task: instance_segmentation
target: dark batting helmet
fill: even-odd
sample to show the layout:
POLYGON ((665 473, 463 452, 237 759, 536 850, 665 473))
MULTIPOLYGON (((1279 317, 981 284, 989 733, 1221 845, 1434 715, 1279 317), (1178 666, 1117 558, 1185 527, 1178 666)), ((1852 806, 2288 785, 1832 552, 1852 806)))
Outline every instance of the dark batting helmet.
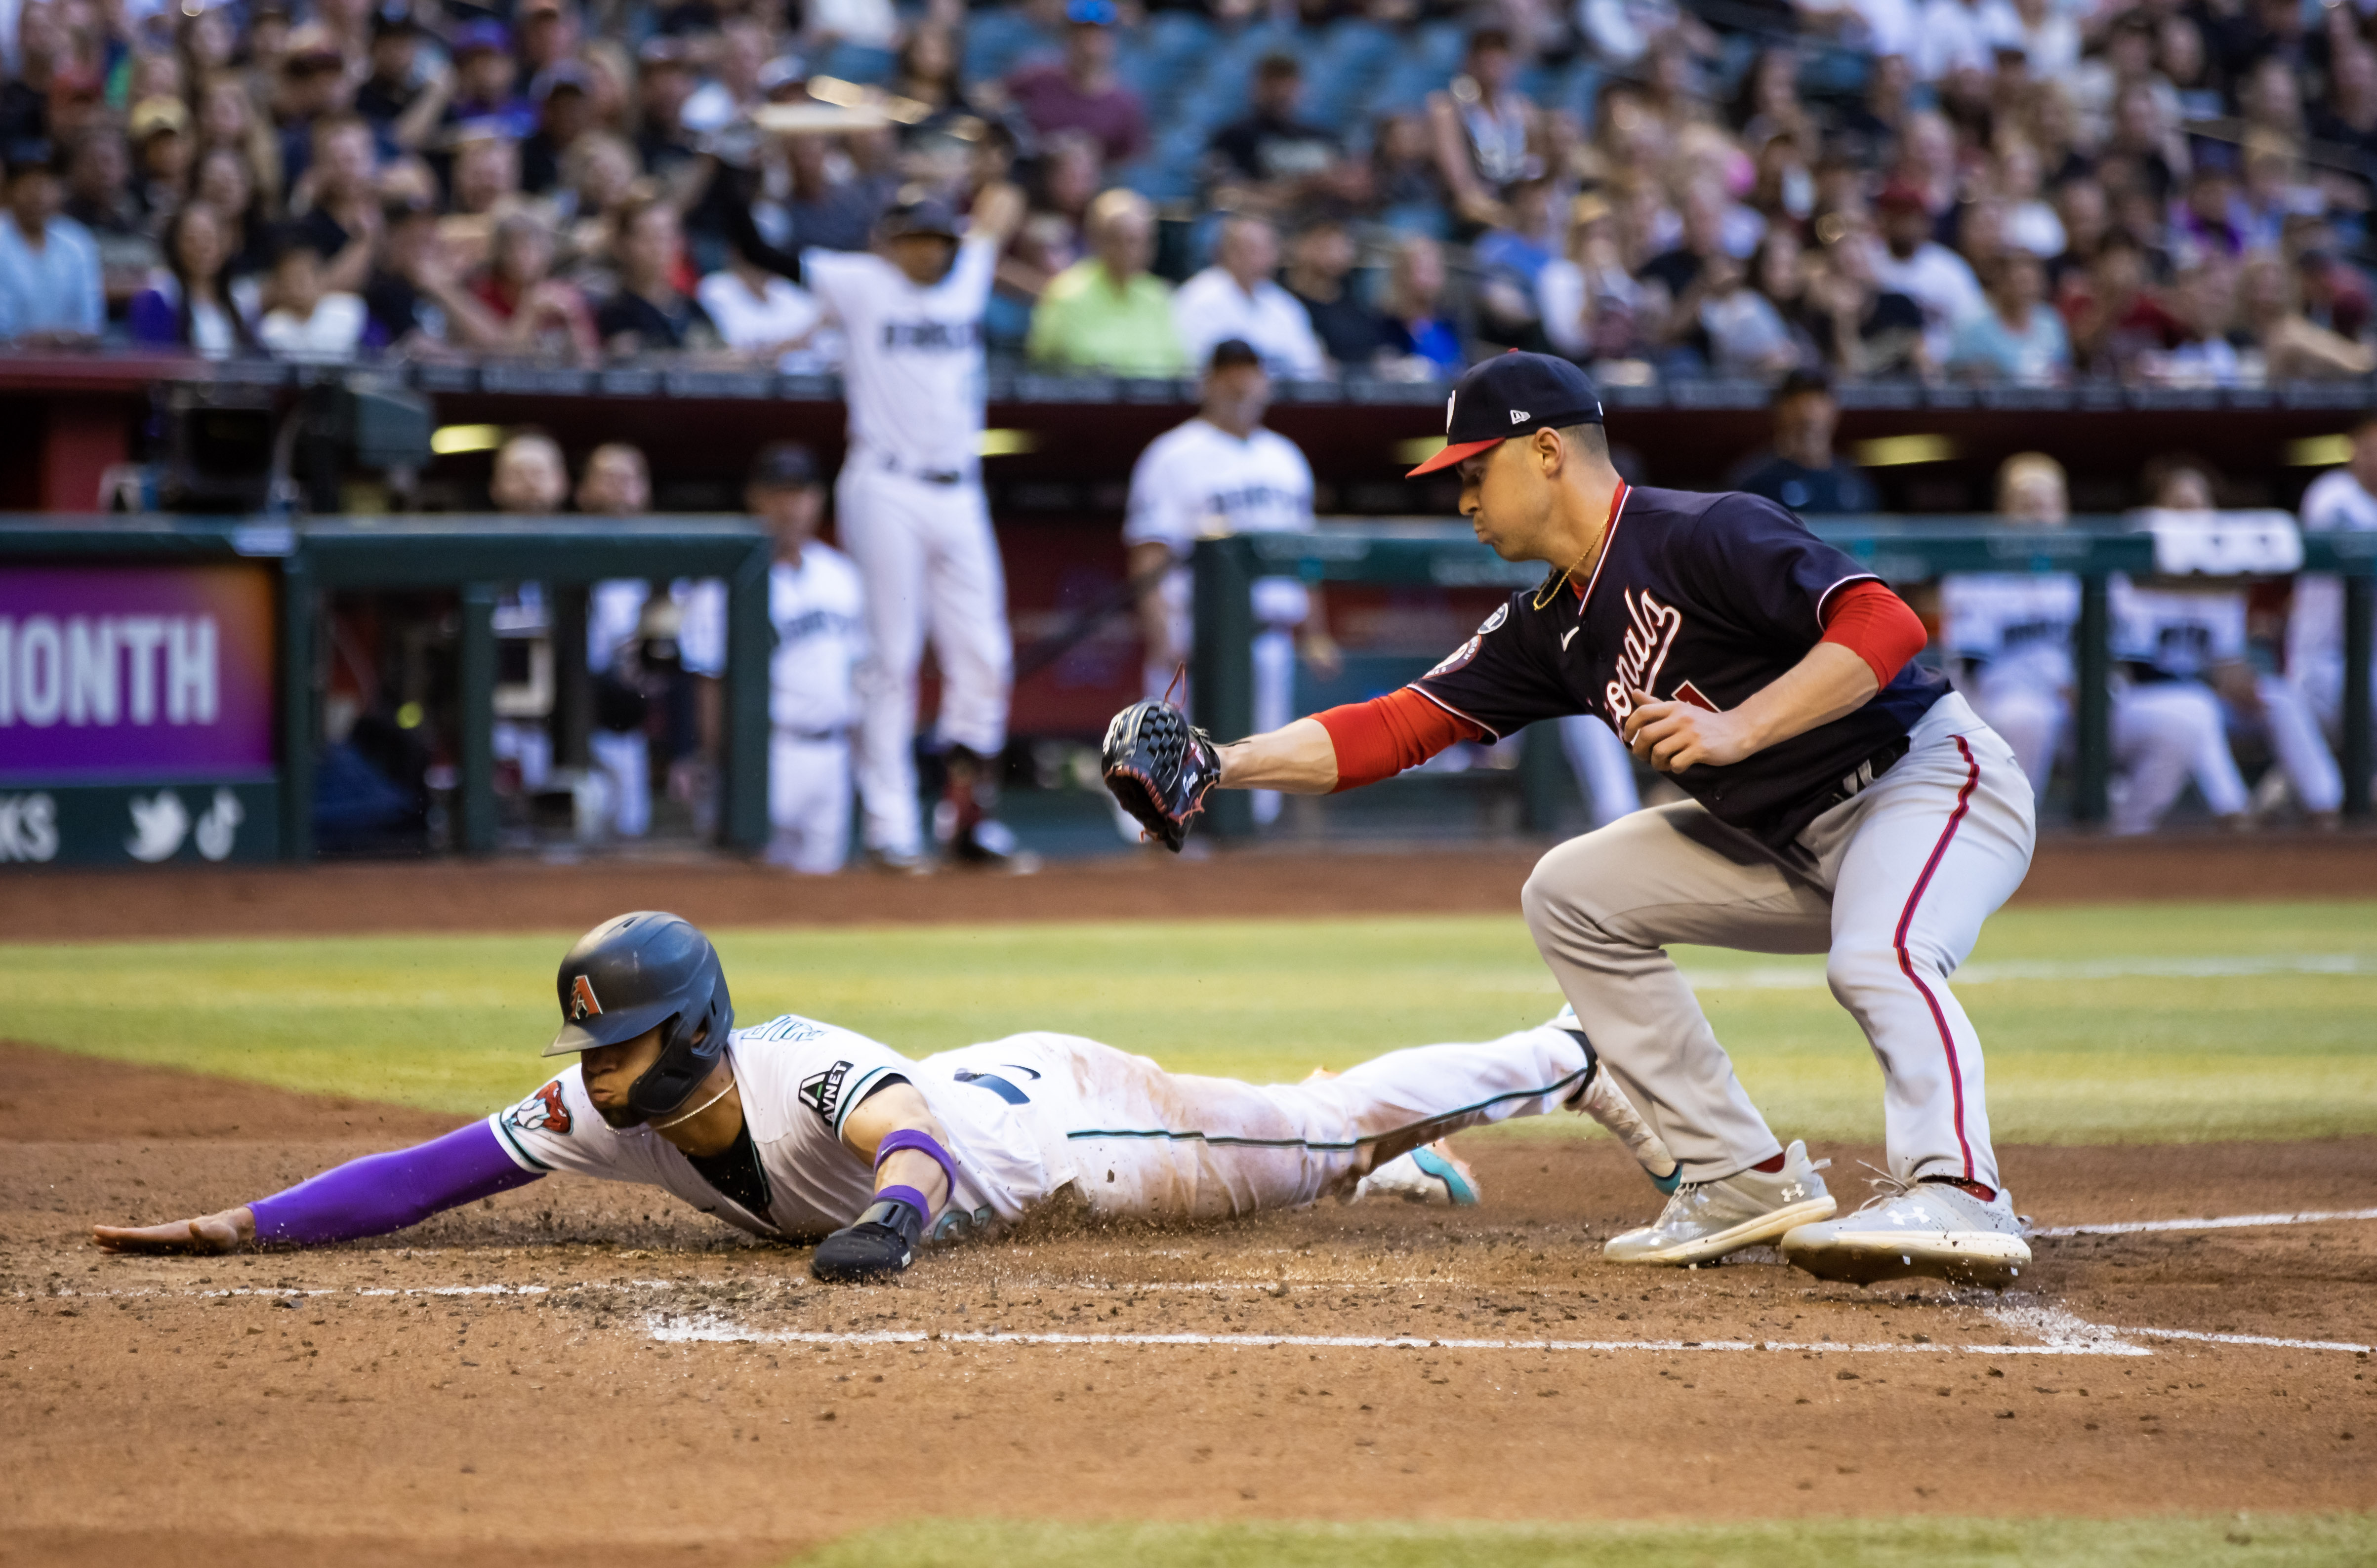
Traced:
POLYGON ((578 941, 561 962, 556 986, 564 1025, 544 1055, 562 1055, 629 1041, 657 1026, 663 1030, 661 1056, 629 1088, 629 1107, 644 1118, 665 1116, 684 1104, 723 1055, 733 1023, 733 1010, 720 959, 709 940, 690 923, 667 912, 638 911, 605 921, 578 941))

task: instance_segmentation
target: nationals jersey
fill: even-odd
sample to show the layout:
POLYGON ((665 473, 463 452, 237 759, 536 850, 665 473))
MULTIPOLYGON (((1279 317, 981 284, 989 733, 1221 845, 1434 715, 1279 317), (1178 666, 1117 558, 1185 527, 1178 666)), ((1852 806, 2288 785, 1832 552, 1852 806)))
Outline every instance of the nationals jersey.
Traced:
MULTIPOLYGON (((1813 535, 1794 515, 1762 496, 1620 487, 1597 565, 1583 586, 1561 575, 1515 594, 1464 644, 1413 686, 1423 696, 1500 740, 1537 719, 1590 712, 1621 731, 1635 690, 1725 712, 1794 668, 1823 636, 1823 611, 1839 589, 1877 576, 1813 535)), ((1948 689, 1940 672, 1909 661, 1873 698, 1852 712, 1726 766, 1695 765, 1672 778, 1720 820, 1779 850, 1825 809, 1857 792, 1904 754, 1909 730, 1948 689)))
POLYGON ((646 1125, 615 1130, 603 1121, 584 1089, 582 1065, 573 1065, 522 1101, 488 1118, 498 1141, 520 1168, 541 1173, 558 1170, 663 1187, 699 1209, 758 1236, 814 1240, 853 1223, 875 1199, 875 1173, 841 1141, 844 1121, 870 1092, 895 1079, 914 1083, 947 1134, 959 1183, 947 1210, 1011 1221, 1050 1188, 1034 1134, 1020 1127, 1006 1097, 979 1089, 949 1070, 935 1071, 852 1031, 790 1015, 734 1034, 727 1048, 763 1190, 747 1206, 711 1184, 687 1156, 646 1125))
MULTIPOLYGON (((1296 445, 1272 431, 1258 428, 1244 441, 1199 416, 1159 436, 1141 455, 1132 470, 1123 536, 1126 546, 1160 541, 1184 564, 1165 581, 1165 597, 1186 616, 1190 576, 1185 564, 1197 540, 1252 531, 1309 531, 1314 528, 1313 481, 1308 463, 1296 445)), ((1308 594, 1299 581, 1267 577, 1254 585, 1257 619, 1273 624, 1300 623, 1309 612, 1308 594)))
POLYGON ((858 719, 852 675, 866 650, 863 594, 857 572, 845 554, 813 540, 804 545, 798 565, 780 561, 770 568, 769 613, 775 639, 770 660, 770 720, 776 727, 817 735, 847 729, 858 719))
POLYGON ((2011 679, 2047 689, 2059 690, 2073 683, 2072 636, 2079 615, 2079 583, 2069 574, 1983 573, 1950 575, 1941 581, 1942 641, 1949 654, 1984 667, 1991 680, 2011 679))
POLYGON ((950 269, 936 284, 917 285, 888 259, 870 253, 808 250, 801 258, 805 279, 843 328, 849 343, 843 374, 852 445, 914 473, 972 473, 976 467, 984 411, 984 350, 982 326, 999 248, 997 242, 984 237, 962 242, 950 269))

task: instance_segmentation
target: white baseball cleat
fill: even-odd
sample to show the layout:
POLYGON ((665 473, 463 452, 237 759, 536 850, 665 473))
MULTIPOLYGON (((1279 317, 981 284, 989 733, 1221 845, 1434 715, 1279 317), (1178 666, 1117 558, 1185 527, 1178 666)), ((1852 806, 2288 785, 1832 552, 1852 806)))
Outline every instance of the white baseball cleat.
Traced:
POLYGON ((1481 1202, 1480 1190, 1474 1171, 1441 1139, 1410 1151, 1379 1167, 1356 1184, 1352 1202, 1372 1197, 1399 1197, 1407 1202, 1472 1207, 1481 1202))
POLYGON ((1802 1224, 1783 1236, 1780 1245, 1786 1261, 1822 1278, 1865 1284, 1919 1276, 2001 1289, 2013 1282, 2032 1260, 2008 1193, 2001 1188, 1989 1202, 1947 1182, 1925 1181, 1908 1183, 1886 1176, 1874 1183, 1884 1190, 1850 1216, 1827 1222, 1802 1224))
POLYGON ((1605 1245, 1605 1256, 1612 1262, 1681 1266, 1711 1261, 1744 1248, 1773 1242, 1793 1229, 1832 1218, 1837 1206, 1817 1172, 1825 1163, 1810 1163, 1803 1142, 1794 1141, 1786 1150, 1781 1170, 1770 1173, 1750 1169, 1714 1182, 1681 1183, 1654 1224, 1619 1234, 1605 1245))

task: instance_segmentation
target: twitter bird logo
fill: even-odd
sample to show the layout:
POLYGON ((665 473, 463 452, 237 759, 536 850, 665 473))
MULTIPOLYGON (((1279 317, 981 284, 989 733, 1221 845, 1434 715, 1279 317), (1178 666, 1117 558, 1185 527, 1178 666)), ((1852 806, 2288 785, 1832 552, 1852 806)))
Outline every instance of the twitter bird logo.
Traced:
POLYGON ((175 791, 162 789, 147 801, 137 795, 130 798, 129 808, 135 830, 134 836, 125 841, 125 849, 137 861, 153 863, 169 859, 178 851, 190 827, 189 814, 175 791))

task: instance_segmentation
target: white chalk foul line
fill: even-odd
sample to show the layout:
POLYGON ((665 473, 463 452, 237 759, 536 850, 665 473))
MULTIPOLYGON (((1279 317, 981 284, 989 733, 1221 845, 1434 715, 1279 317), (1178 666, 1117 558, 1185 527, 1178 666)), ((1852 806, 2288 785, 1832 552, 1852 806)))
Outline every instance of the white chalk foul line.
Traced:
POLYGON ((2372 1352, 2372 1346, 2349 1342, 2324 1341, 2162 1328, 2123 1328, 2117 1333, 2175 1340, 2285 1348, 2352 1352, 2365 1355, 2372 1352))
POLYGON ((2040 1237, 2128 1234, 2310 1224, 2328 1222, 2377 1219, 2377 1207, 2335 1211, 2312 1211, 2075 1225, 2032 1229, 2028 1234, 2040 1237))

